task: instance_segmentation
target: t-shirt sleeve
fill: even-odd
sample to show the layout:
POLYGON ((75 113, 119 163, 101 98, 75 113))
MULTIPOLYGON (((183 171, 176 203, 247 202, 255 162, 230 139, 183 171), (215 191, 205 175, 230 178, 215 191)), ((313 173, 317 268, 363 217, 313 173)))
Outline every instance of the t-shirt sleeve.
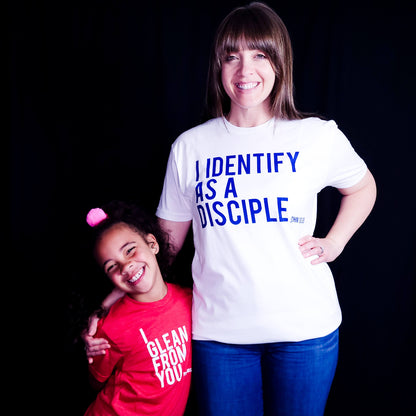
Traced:
POLYGON ((172 221, 182 222, 192 220, 192 211, 190 198, 185 193, 185 184, 181 184, 180 171, 180 166, 184 166, 183 162, 177 150, 173 145, 169 158, 166 171, 163 188, 158 207, 155 214, 160 218, 172 221))
POLYGON ((338 128, 334 121, 330 121, 329 126, 331 131, 329 137, 330 142, 327 144, 330 148, 328 169, 327 174, 327 186, 331 186, 339 189, 351 187, 357 184, 364 176, 367 171, 367 167, 364 161, 356 152, 347 138, 338 128))
POLYGON ((110 342, 111 348, 106 350, 106 354, 94 357, 93 363, 89 365, 89 370, 92 376, 101 383, 106 381, 111 375, 118 362, 122 359, 122 354, 115 343, 111 341, 111 340, 103 329, 102 326, 101 320, 95 337, 98 338, 105 338, 110 342))

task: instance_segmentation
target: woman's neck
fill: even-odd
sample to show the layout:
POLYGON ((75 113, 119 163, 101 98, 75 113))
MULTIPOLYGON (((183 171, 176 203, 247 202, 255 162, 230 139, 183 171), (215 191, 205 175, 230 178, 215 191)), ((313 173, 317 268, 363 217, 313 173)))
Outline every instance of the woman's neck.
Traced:
POLYGON ((232 124, 238 127, 255 127, 265 123, 273 117, 271 112, 262 108, 258 108, 246 109, 240 107, 236 108, 232 105, 230 112, 225 118, 232 124))

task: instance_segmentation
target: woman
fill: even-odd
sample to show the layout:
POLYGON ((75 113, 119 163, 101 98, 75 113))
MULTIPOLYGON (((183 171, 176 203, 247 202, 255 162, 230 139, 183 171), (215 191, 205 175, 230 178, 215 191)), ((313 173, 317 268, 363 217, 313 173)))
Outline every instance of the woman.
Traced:
MULTIPOLYGON (((231 11, 218 28, 209 70, 207 96, 207 108, 212 119, 182 134, 172 146, 162 194, 157 212, 162 228, 168 232, 176 252, 180 250, 192 222, 195 248, 193 264, 193 373, 199 410, 201 415, 322 415, 336 368, 338 348, 338 328, 341 322, 341 313, 331 272, 327 263, 337 258, 351 237, 368 216, 375 202, 376 188, 372 175, 335 123, 304 115, 295 108, 293 97, 291 44, 287 30, 277 14, 263 3, 254 3, 231 11), (337 187, 343 196, 336 220, 325 238, 312 237, 315 225, 317 193, 327 186, 337 187)), ((89 355, 93 356, 97 347, 89 339, 89 355)))

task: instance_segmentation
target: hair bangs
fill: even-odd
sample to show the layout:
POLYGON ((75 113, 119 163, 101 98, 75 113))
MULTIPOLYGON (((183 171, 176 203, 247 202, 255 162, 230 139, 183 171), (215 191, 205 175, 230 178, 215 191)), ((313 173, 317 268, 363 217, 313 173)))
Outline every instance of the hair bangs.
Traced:
POLYGON ((270 57, 275 56, 277 46, 272 32, 269 25, 265 24, 264 19, 249 10, 243 10, 225 23, 217 40, 217 58, 220 60, 227 54, 246 48, 252 50, 261 50, 270 57))

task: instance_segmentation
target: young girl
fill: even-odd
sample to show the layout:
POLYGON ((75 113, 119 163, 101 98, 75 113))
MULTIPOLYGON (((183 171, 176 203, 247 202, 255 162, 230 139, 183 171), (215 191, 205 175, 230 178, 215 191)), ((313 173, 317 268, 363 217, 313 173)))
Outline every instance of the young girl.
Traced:
POLYGON ((180 416, 184 413, 190 388, 191 374, 191 291, 165 282, 162 276, 168 262, 168 245, 154 218, 148 217, 137 208, 120 203, 114 203, 103 209, 97 208, 90 211, 86 219, 95 234, 94 256, 99 265, 119 290, 125 292, 124 296, 115 302, 105 317, 99 321, 97 336, 108 339, 109 347, 104 354, 95 358, 89 369, 95 385, 102 388, 96 399, 88 408, 85 416, 122 415, 153 415, 180 416))

